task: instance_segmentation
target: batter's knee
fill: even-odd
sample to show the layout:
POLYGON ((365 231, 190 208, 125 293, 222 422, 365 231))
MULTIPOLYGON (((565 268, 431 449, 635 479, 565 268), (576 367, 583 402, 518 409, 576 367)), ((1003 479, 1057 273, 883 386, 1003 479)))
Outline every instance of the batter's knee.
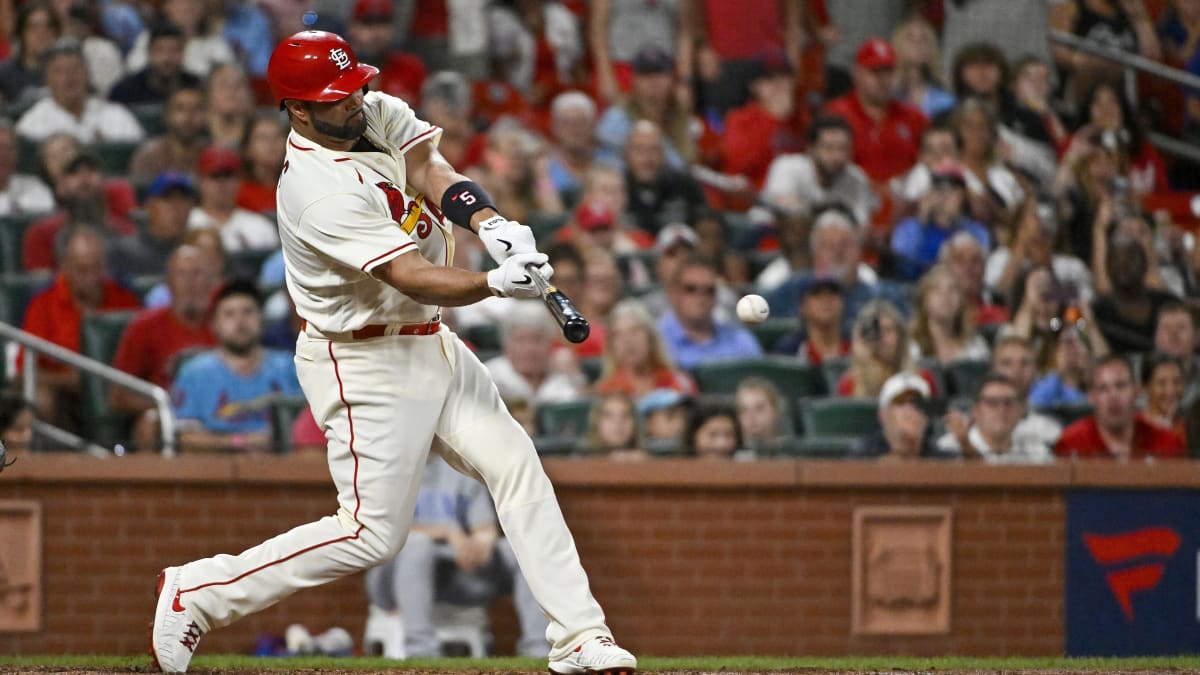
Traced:
POLYGON ((405 544, 407 532, 387 524, 364 523, 359 535, 364 556, 364 567, 373 567, 392 560, 405 544))

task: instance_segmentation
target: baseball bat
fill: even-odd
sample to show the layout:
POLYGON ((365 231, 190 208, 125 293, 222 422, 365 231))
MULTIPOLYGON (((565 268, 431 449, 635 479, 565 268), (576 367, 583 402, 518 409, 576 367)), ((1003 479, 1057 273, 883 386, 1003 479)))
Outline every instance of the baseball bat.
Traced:
POLYGON ((533 281, 543 301, 560 327, 565 338, 571 343, 581 343, 587 339, 590 333, 590 326, 588 321, 565 294, 555 286, 549 283, 533 265, 526 265, 526 269, 533 281))

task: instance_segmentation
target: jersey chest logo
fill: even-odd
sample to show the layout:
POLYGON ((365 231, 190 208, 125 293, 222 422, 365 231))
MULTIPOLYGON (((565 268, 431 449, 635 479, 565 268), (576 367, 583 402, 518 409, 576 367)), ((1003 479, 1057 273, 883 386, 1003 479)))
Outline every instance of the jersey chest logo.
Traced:
POLYGON ((392 183, 387 181, 382 181, 375 184, 384 192, 387 199, 391 216, 394 221, 398 223, 403 231, 410 235, 416 234, 418 238, 423 239, 429 236, 434 227, 433 217, 441 219, 441 214, 431 205, 425 203, 424 195, 420 195, 414 199, 408 199, 402 190, 392 183))

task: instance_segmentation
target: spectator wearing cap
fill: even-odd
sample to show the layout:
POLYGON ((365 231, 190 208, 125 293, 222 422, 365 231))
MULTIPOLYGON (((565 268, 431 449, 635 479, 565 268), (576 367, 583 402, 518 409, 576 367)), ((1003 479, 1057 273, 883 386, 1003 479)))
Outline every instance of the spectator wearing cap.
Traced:
POLYGON ((272 249, 278 247, 279 241, 275 224, 263 216, 238 207, 236 203, 242 166, 241 159, 237 152, 211 145, 200 154, 197 167, 199 177, 199 203, 191 209, 187 225, 192 229, 210 227, 218 230, 225 251, 231 253, 240 251, 272 249))
POLYGON ((173 384, 172 395, 175 413, 179 421, 181 446, 184 452, 221 452, 238 453, 271 451, 270 405, 275 396, 301 396, 292 356, 285 352, 264 349, 260 344, 263 326, 261 297, 251 281, 232 281, 216 292, 210 311, 211 329, 217 343, 217 348, 191 358, 180 370, 173 384))
POLYGON ((564 203, 570 205, 576 204, 582 191, 584 177, 593 163, 599 156, 599 151, 595 138, 597 112, 596 103, 581 91, 567 91, 556 96, 550 106, 550 130, 552 143, 548 158, 549 177, 564 203))
POLYGON ((602 158, 615 163, 619 161, 628 137, 637 121, 648 120, 658 126, 666 140, 664 146, 666 165, 682 171, 695 159, 696 151, 691 129, 692 121, 689 104, 680 97, 675 88, 674 61, 670 54, 657 46, 646 46, 633 59, 633 87, 628 97, 610 106, 602 115, 597 125, 596 134, 602 148, 602 158))
POLYGON ((782 50, 772 49, 764 52, 757 57, 750 79, 751 101, 731 111, 726 115, 722 149, 723 161, 722 168, 727 173, 747 176, 756 188, 761 187, 773 159, 784 154, 802 152, 804 145, 805 133, 811 120, 806 106, 796 98, 796 87, 792 68, 782 50))
POLYGON ((893 98, 896 58, 891 45, 879 38, 871 38, 862 44, 856 55, 853 71, 853 88, 851 92, 828 103, 825 109, 826 113, 843 117, 854 131, 854 163, 861 167, 874 182, 883 182, 906 172, 916 163, 918 156, 919 140, 928 122, 919 110, 893 98))
POLYGON ((961 166, 951 161, 935 165, 931 173, 932 189, 923 201, 917 215, 900 221, 892 232, 891 245, 897 277, 904 280, 917 280, 936 260, 943 243, 960 231, 966 231, 977 239, 986 251, 991 247, 991 235, 984 226, 964 215, 966 195, 966 180, 961 166))
POLYGON ((37 177, 32 175, 17 173, 19 145, 11 123, 7 120, 0 117, 0 217, 14 215, 47 213, 53 210, 55 206, 54 195, 44 182, 37 177))
POLYGON ((25 271, 56 268, 62 248, 64 233, 79 225, 95 226, 105 237, 130 235, 136 231, 129 214, 134 204, 131 187, 125 181, 105 179, 99 168, 99 158, 89 151, 79 151, 64 162, 54 181, 55 196, 60 209, 52 215, 34 222, 25 233, 22 245, 22 260, 25 271))
MULTIPOLYGON (((660 230, 653 249, 656 254, 655 261, 655 277, 662 287, 641 296, 640 300, 653 316, 662 316, 670 311, 670 298, 666 285, 676 274, 681 265, 690 258, 700 255, 701 242, 698 233, 691 227, 682 223, 670 223, 660 230)), ((740 296, 718 277, 716 296, 716 321, 727 322, 736 320, 736 304, 740 296)))
POLYGON ((131 179, 143 184, 151 181, 160 174, 170 171, 194 175, 200 154, 205 146, 205 103, 202 91, 198 88, 182 87, 172 91, 167 100, 164 117, 165 132, 141 144, 131 157, 129 171, 131 179))
POLYGON ((184 36, 181 29, 171 23, 157 23, 149 29, 147 60, 145 67, 124 77, 115 84, 109 94, 111 100, 125 105, 145 103, 165 103, 172 92, 180 88, 194 88, 200 86, 200 78, 183 70, 184 36))
POLYGON ((642 439, 648 448, 677 451, 681 449, 693 402, 689 396, 674 389, 656 389, 637 399, 637 408, 642 430, 642 439))
POLYGON ((1187 455, 1184 440, 1172 431, 1155 426, 1139 416, 1135 405, 1138 393, 1133 367, 1124 356, 1113 354, 1100 359, 1094 369, 1088 397, 1095 414, 1075 422, 1065 429, 1055 449, 1057 456, 1090 459, 1105 459, 1182 458, 1187 455))
POLYGON ((635 398, 657 390, 671 390, 687 394, 695 393, 695 385, 689 376, 676 368, 650 313, 637 300, 625 300, 615 306, 609 318, 602 373, 595 386, 596 393, 602 395, 619 392, 635 398))
POLYGON ((929 422, 930 386, 920 375, 906 370, 893 375, 884 382, 878 397, 878 416, 881 429, 861 439, 850 451, 850 457, 857 459, 877 459, 881 461, 910 461, 926 458, 936 458, 941 455, 928 436, 929 422))
POLYGON ((1046 463, 1053 461, 1052 448, 1040 439, 1016 433, 1026 409, 1026 404, 1015 384, 1004 376, 992 373, 984 378, 969 411, 950 410, 944 419, 948 431, 937 440, 937 447, 941 452, 952 455, 958 454, 967 459, 977 459, 989 463, 1009 464, 1046 463))
POLYGON ((902 311, 908 311, 908 291, 897 284, 880 278, 874 269, 862 261, 862 232, 849 212, 835 206, 830 206, 819 212, 807 234, 808 256, 809 264, 803 267, 792 267, 787 259, 781 257, 769 264, 756 283, 763 291, 773 314, 779 316, 791 315, 799 304, 801 291, 809 274, 839 280, 845 307, 842 329, 847 333, 860 309, 873 299, 885 299, 902 311))
POLYGON ((704 258, 694 257, 683 262, 668 281, 666 286, 670 309, 659 321, 658 326, 673 360, 682 368, 689 370, 703 363, 718 359, 762 356, 761 346, 749 331, 737 324, 719 321, 716 317, 717 295, 717 271, 713 263, 704 258))
MULTIPOLYGON (((80 225, 72 229, 65 238, 61 269, 50 288, 35 295, 30 301, 22 326, 23 330, 74 352, 79 352, 82 319, 91 312, 140 308, 139 297, 120 286, 108 276, 104 238, 96 229, 80 225)), ((79 392, 80 380, 79 371, 47 359, 38 359, 38 408, 48 420, 61 422, 69 428, 77 428, 80 409, 79 392)))
POLYGON ((813 275, 806 277, 799 290, 798 314, 802 322, 802 328, 780 338, 772 348, 772 352, 797 357, 804 363, 819 366, 827 360, 844 358, 850 355, 851 346, 842 327, 845 322, 845 303, 840 282, 834 277, 813 275))
POLYGON ((593 198, 581 202, 565 227, 556 233, 555 239, 571 243, 581 250, 600 250, 615 254, 626 254, 649 248, 654 240, 647 232, 625 227, 621 218, 612 209, 608 200, 593 198))
POLYGON ((161 276, 168 270, 168 259, 175 248, 180 244, 188 230, 188 216, 196 201, 196 192, 191 180, 183 173, 167 172, 160 175, 148 186, 145 203, 146 225, 136 234, 121 239, 114 244, 112 260, 114 268, 129 276, 161 276))
POLYGON ((684 171, 671 168, 666 164, 665 141, 660 130, 653 122, 643 119, 634 123, 626 140, 624 151, 626 188, 630 203, 629 210, 634 224, 644 232, 656 234, 663 225, 673 222, 695 223, 713 215, 704 193, 697 181, 684 171))
POLYGON ((15 52, 0 64, 0 96, 6 105, 24 105, 32 102, 42 93, 44 57, 46 51, 61 37, 62 27, 57 14, 49 3, 39 2, 27 2, 20 5, 12 37, 15 44, 15 52))
POLYGON ((587 383, 568 349, 554 349, 559 332, 540 301, 518 301, 511 305, 501 321, 502 354, 487 361, 486 365, 503 399, 524 399, 536 407, 544 404, 572 401, 582 397, 587 383))
MULTIPOLYGON (((690 82, 691 72, 694 19, 692 3, 630 1, 626 0, 595 0, 588 4, 589 47, 596 78, 596 89, 602 99, 610 103, 618 101, 623 93, 637 88, 636 79, 640 73, 638 58, 648 46, 666 54, 675 53, 678 57, 680 82, 690 82)), ((675 63, 671 59, 664 72, 675 73, 675 63)))
POLYGON ((359 61, 377 66, 381 73, 369 83, 371 88, 404 99, 414 110, 422 106, 421 89, 427 75, 426 66, 419 58, 396 48, 397 40, 395 16, 395 3, 391 0, 356 0, 346 26, 346 38, 353 48, 359 61))
MULTIPOLYGON (((217 260, 206 251, 196 246, 182 245, 170 253, 166 265, 166 284, 172 297, 169 306, 146 309, 136 315, 125 330, 117 348, 112 366, 122 371, 165 388, 170 387, 181 361, 196 350, 210 347, 216 344, 206 317, 210 299, 221 278, 217 260)), ((136 448, 147 449, 155 447, 158 437, 158 420, 152 399, 119 387, 109 389, 109 404, 115 412, 135 415, 132 437, 136 448)))
POLYGON ((761 193, 763 200, 773 208, 788 214, 800 212, 820 204, 839 202, 849 208, 858 223, 868 223, 880 204, 879 200, 863 170, 851 162, 854 146, 854 132, 842 117, 819 117, 808 130, 807 137, 808 148, 806 153, 791 153, 778 155, 770 164, 761 193))
POLYGON ((16 126, 17 134, 32 141, 42 141, 55 132, 64 131, 70 133, 84 143, 115 142, 133 142, 142 140, 145 134, 135 117, 123 106, 89 95, 86 63, 77 41, 61 40, 47 51, 44 57, 44 71, 49 95, 35 104, 21 117, 16 126))

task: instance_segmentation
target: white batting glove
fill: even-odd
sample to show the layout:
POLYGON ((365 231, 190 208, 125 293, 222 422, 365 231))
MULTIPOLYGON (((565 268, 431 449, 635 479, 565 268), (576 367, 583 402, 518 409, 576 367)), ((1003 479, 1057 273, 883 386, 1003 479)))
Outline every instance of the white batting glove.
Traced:
POLYGON ((511 221, 499 216, 494 216, 481 222, 479 226, 479 236, 492 258, 498 263, 502 263, 510 256, 523 253, 533 253, 537 251, 535 238, 530 228, 515 221, 511 221))
POLYGON ((553 269, 548 263, 548 258, 545 254, 536 252, 529 253, 519 253, 509 257, 501 263, 499 267, 487 272, 488 287, 497 295, 504 297, 527 298, 538 297, 539 293, 530 273, 525 265, 534 265, 544 278, 548 280, 553 274, 553 269))

